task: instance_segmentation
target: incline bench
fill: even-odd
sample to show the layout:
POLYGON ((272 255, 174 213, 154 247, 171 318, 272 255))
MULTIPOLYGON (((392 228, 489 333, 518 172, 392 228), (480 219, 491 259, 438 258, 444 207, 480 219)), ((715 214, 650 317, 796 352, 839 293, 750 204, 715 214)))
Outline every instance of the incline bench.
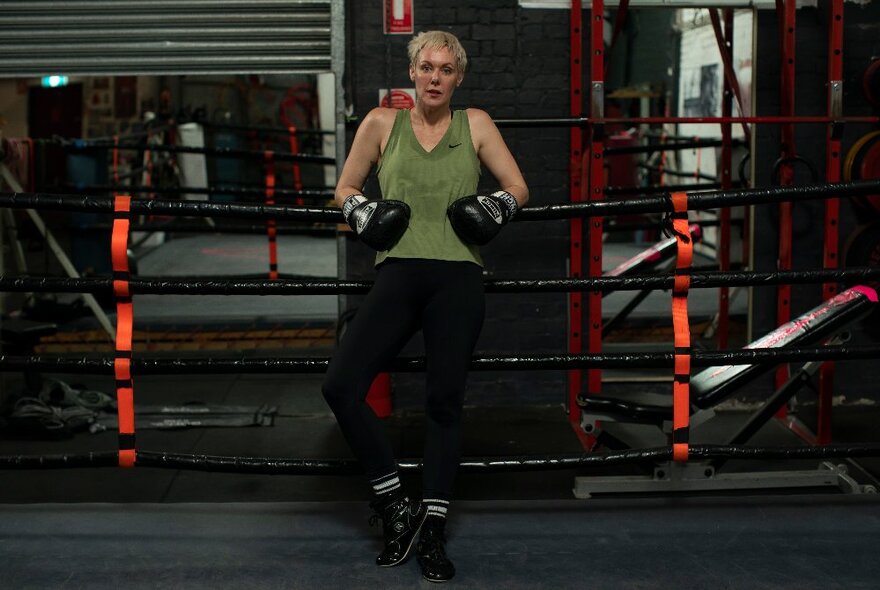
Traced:
MULTIPOLYGON (((671 237, 660 241, 628 259, 612 269, 603 273, 603 277, 621 277, 633 275, 642 272, 668 270, 675 262, 677 251, 677 238, 671 237)), ((601 336, 606 337, 645 299, 652 293, 655 289, 643 289, 632 296, 628 302, 611 318, 603 323, 601 336)), ((696 224, 690 224, 689 231, 694 243, 702 241, 702 228, 696 224)), ((604 292, 603 297, 610 293, 604 292)))
MULTIPOLYGON (((877 293, 870 287, 858 286, 846 290, 748 345, 746 349, 775 348, 815 345, 821 343, 834 344, 840 341, 827 341, 852 323, 871 312, 877 300, 877 293)), ((581 491, 587 498, 591 493, 610 492, 634 492, 731 488, 718 480, 726 479, 715 473, 722 461, 708 463, 667 464, 656 470, 649 486, 633 485, 633 478, 577 478, 583 485, 581 491), (689 472, 699 480, 683 483, 682 479, 689 472), (679 478, 675 482, 667 476, 677 469, 679 478)), ((714 415, 714 407, 745 385, 773 368, 767 364, 711 366, 690 378, 691 424, 692 429, 704 423, 714 415)), ((582 410, 582 423, 588 431, 596 421, 619 422, 654 425, 668 435, 671 431, 672 406, 641 403, 612 397, 581 395, 577 401, 582 410)), ((786 403, 800 390, 822 363, 812 361, 801 368, 757 410, 726 444, 744 444, 786 403)), ((749 486, 744 482, 730 480, 726 482, 737 487, 754 487, 801 486, 817 486, 815 474, 803 477, 780 476, 780 472, 767 477, 748 474, 754 481, 749 486)), ((830 477, 825 473, 818 472, 823 485, 842 485, 838 477, 830 477)), ((724 474, 732 477, 744 474, 724 474)))

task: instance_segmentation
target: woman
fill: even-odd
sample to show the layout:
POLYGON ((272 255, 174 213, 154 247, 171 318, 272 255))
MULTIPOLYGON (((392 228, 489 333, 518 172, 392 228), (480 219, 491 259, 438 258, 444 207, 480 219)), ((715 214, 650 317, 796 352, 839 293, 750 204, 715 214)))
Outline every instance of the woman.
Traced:
POLYGON ((385 547, 376 564, 387 567, 404 562, 421 530, 416 550, 424 578, 442 582, 454 576, 454 567, 446 555, 444 529, 460 455, 461 419, 467 370, 484 318, 482 267, 478 246, 490 240, 528 199, 528 190, 518 167, 491 118, 480 109, 449 110, 453 93, 463 80, 468 58, 457 37, 447 32, 431 31, 418 34, 409 44, 409 75, 415 85, 416 103, 412 110, 374 108, 360 124, 335 191, 336 201, 360 240, 378 251, 376 280, 330 363, 322 391, 355 455, 364 467, 377 497, 371 505, 383 522, 385 547), (411 502, 401 488, 390 443, 382 425, 364 399, 373 380, 419 328, 423 331, 427 363, 426 435, 423 466, 423 500, 411 502), (378 166, 378 178, 384 199, 370 201, 360 192, 373 166, 378 166), (481 162, 497 180, 501 189, 489 195, 476 195, 481 162))

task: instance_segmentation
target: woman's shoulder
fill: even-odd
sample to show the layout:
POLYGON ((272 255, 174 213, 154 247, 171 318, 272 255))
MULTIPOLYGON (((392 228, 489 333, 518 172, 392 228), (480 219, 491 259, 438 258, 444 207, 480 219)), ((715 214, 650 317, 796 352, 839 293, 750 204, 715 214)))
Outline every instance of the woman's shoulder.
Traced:
POLYGON ((374 144, 380 150, 384 150, 384 145, 392 131, 394 124, 397 109, 379 107, 371 109, 358 126, 357 134, 365 141, 374 144))
POLYGON ((400 109, 382 107, 376 107, 367 113, 362 124, 380 127, 384 127, 393 125, 396 116, 400 109))
POLYGON ((478 131, 492 127, 494 124, 493 120, 487 112, 478 108, 467 108, 465 111, 467 115, 468 122, 472 130, 478 131))
POLYGON ((468 118, 471 123, 476 122, 480 122, 491 121, 491 117, 489 116, 487 112, 481 109, 472 107, 464 109, 467 114, 468 118))
POLYGON ((469 108, 465 110, 467 114, 468 125, 476 147, 478 150, 486 137, 491 137, 495 128, 494 122, 488 113, 482 109, 474 108, 469 108))

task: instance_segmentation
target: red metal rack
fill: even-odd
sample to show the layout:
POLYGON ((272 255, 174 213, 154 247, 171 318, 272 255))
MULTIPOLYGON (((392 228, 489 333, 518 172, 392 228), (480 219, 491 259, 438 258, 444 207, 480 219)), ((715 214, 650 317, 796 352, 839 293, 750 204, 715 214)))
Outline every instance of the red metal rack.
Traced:
MULTIPOLYGON (((717 11, 710 12, 725 70, 722 117, 604 117, 604 0, 591 0, 590 21, 590 90, 589 117, 582 117, 582 4, 580 0, 571 0, 571 119, 539 119, 499 121, 507 126, 570 126, 570 201, 599 200, 604 199, 604 124, 717 124, 721 126, 722 143, 720 176, 723 189, 731 187, 732 124, 742 124, 748 142, 752 124, 780 124, 780 185, 793 183, 793 169, 790 159, 796 156, 794 129, 796 124, 826 124, 826 182, 838 182, 841 177, 841 130, 844 123, 880 123, 878 116, 843 116, 843 0, 831 0, 829 4, 827 115, 795 115, 796 0, 776 0, 780 48, 780 114, 773 116, 746 116, 732 116, 732 101, 735 96, 741 108, 742 101, 733 69, 733 9, 723 10, 723 27, 717 11), (583 132, 588 127, 590 143, 585 147, 583 132)), ((791 428, 809 441, 825 444, 831 441, 830 418, 833 377, 833 364, 829 362, 822 366, 819 382, 819 418, 816 440, 792 420, 788 421, 791 428)), ((825 206, 823 263, 825 268, 837 268, 839 264, 839 199, 829 199, 825 206)), ((587 296, 587 340, 589 353, 601 353, 602 301, 600 292, 589 292, 587 296)), ((790 270, 792 261, 792 204, 780 204, 778 270, 790 270)), ((600 276, 602 272, 602 218, 594 218, 588 221, 588 276, 600 276)), ((583 310, 581 293, 569 295, 569 353, 582 351, 583 310)), ((579 429, 580 412, 574 400, 582 387, 582 371, 569 371, 568 407, 571 423, 587 448, 594 442, 579 429)), ((569 276, 578 277, 583 274, 583 254, 581 244, 584 234, 582 220, 571 220, 569 276)), ((719 263, 722 271, 730 269, 730 210, 720 212, 719 263)), ((719 300, 718 347, 727 348, 729 329, 729 291, 721 289, 719 300)), ((777 288, 777 323, 782 324, 790 318, 791 286, 777 288)), ((601 372, 597 369, 587 369, 586 393, 597 396, 601 389, 601 372)), ((823 286, 823 298, 828 299, 838 291, 837 283, 828 283, 823 286)), ((746 222, 743 238, 743 264, 747 265, 748 226, 746 222)), ((781 366, 776 375, 777 388, 787 377, 787 369, 781 366)), ((627 10, 623 2, 619 10, 627 10)))

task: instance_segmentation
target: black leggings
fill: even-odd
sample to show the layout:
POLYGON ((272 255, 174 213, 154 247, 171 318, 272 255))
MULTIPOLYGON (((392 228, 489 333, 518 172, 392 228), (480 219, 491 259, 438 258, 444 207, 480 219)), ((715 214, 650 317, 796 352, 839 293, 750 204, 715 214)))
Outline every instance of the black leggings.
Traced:
POLYGON ((423 498, 450 499, 460 456, 461 420, 467 372, 472 354, 483 323, 485 306, 481 267, 473 263, 417 259, 389 259, 379 266, 375 283, 344 335, 330 363, 322 390, 348 443, 371 479, 396 471, 397 466, 389 439, 381 422, 364 400, 376 375, 389 364, 418 329, 423 331, 427 362, 426 429, 423 472, 423 498))

